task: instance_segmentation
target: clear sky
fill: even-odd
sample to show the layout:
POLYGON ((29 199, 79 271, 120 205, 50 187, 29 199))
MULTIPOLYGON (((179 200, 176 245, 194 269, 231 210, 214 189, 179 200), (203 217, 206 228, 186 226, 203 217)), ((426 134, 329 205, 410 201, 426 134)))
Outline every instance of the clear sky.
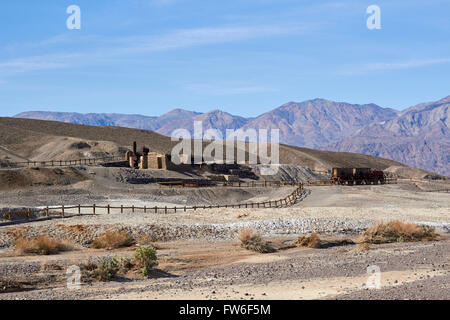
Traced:
POLYGON ((16 0, 0 2, 0 116, 10 116, 20 112, 34 110, 80 112, 108 112, 159 115, 177 107, 204 112, 217 109, 244 116, 255 116, 288 102, 319 98, 356 103, 375 103, 384 107, 402 109, 421 102, 437 100, 450 94, 450 0, 350 0, 346 1, 290 0, 96 0, 16 0), (377 4, 381 10, 381 30, 369 30, 366 25, 368 5, 377 4), (69 30, 66 25, 68 6, 74 4, 81 8, 81 30, 69 30))

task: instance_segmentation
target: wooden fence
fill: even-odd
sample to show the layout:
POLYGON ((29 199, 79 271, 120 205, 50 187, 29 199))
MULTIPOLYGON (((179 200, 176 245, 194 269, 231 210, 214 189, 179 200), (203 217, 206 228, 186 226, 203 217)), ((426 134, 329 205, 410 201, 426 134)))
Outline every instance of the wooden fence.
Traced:
MULTIPOLYGON (((285 181, 269 181, 257 182, 253 181, 249 182, 215 182, 215 184, 208 185, 206 186, 213 187, 228 187, 251 188, 262 187, 266 187, 297 186, 303 183, 299 181, 285 181)), ((179 180, 181 181, 176 181, 162 182, 158 183, 160 188, 183 188, 194 187, 198 187, 201 185, 195 185, 197 181, 193 180, 191 183, 189 180, 179 180)))
POLYGON ((123 156, 110 156, 112 157, 94 158, 89 158, 73 160, 57 160, 35 161, 12 162, 8 162, 8 164, 14 167, 57 167, 77 165, 95 165, 97 164, 125 160, 123 156))
MULTIPOLYGON (((294 191, 284 198, 276 200, 272 200, 261 202, 255 202, 236 204, 214 205, 192 206, 137 206, 126 206, 122 205, 118 206, 110 206, 112 205, 100 206, 95 204, 91 205, 84 205, 66 206, 66 205, 47 207, 43 209, 45 217, 56 214, 63 218, 71 216, 80 216, 85 215, 94 216, 98 214, 111 214, 112 210, 120 210, 121 215, 127 211, 133 213, 140 211, 144 213, 164 214, 185 212, 209 209, 230 208, 234 209, 253 208, 279 208, 293 206, 296 202, 298 197, 302 194, 304 189, 303 184, 297 183, 294 191)), ((31 214, 31 208, 26 211, 28 218, 30 218, 31 214)), ((8 218, 8 214, 3 214, 4 217, 8 218)), ((9 216, 9 220, 11 220, 11 213, 9 216)))
MULTIPOLYGON (((326 180, 313 180, 307 181, 307 185, 310 186, 332 186, 337 185, 330 180, 332 179, 328 179, 326 180)), ((397 178, 386 178, 385 180, 385 184, 396 184, 398 183, 397 178)), ((351 185, 354 186, 356 185, 351 185)))

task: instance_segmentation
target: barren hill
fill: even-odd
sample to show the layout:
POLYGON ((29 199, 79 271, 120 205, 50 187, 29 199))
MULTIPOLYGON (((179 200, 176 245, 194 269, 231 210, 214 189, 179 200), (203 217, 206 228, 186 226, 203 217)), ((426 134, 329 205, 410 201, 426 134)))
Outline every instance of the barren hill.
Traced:
MULTIPOLYGON (((151 131, 118 127, 87 126, 51 121, 13 118, 0 118, 0 146, 6 155, 10 154, 24 159, 45 160, 56 160, 82 157, 123 154, 125 150, 131 148, 132 141, 137 141, 139 145, 146 145, 152 150, 160 152, 170 152, 172 147, 177 142, 172 142, 170 138, 151 131)), ((316 170, 327 170, 335 166, 368 167, 383 169, 393 166, 400 167, 405 167, 400 163, 390 160, 367 155, 350 153, 325 151, 280 145, 280 163, 306 166, 316 170)))

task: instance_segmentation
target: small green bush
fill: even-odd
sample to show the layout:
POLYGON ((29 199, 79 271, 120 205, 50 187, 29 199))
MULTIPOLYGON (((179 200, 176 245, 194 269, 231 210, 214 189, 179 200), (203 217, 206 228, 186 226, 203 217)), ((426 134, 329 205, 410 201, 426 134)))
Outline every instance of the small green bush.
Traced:
POLYGON ((95 271, 95 275, 98 280, 103 281, 108 281, 114 278, 119 270, 119 266, 118 262, 116 258, 108 258, 101 260, 97 265, 97 267, 95 271))
POLYGON ((136 250, 134 254, 134 259, 137 265, 142 268, 142 273, 144 276, 148 276, 150 269, 158 265, 156 253, 156 249, 152 247, 143 247, 136 249, 136 250))

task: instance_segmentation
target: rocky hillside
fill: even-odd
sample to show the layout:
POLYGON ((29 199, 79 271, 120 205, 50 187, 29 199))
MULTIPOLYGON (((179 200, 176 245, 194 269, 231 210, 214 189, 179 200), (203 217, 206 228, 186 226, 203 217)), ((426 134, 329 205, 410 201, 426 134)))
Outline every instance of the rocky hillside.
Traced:
POLYGON ((398 114, 393 110, 380 107, 374 104, 361 105, 330 101, 322 99, 315 99, 300 103, 290 102, 274 110, 264 114, 254 119, 245 125, 244 128, 276 128, 280 129, 280 142, 295 146, 301 146, 311 148, 319 148, 333 142, 339 141, 346 137, 351 135, 356 131, 370 124, 388 120, 393 118, 398 114))
POLYGON ((449 116, 450 96, 438 101, 420 104, 407 109, 394 118, 384 122, 371 124, 339 142, 329 145, 326 149, 330 150, 361 153, 394 159, 410 166, 430 170, 450 177, 450 120, 449 116))
POLYGON ((204 129, 215 128, 225 135, 227 129, 245 129, 276 128, 280 129, 280 139, 282 143, 298 146, 318 148, 340 140, 352 134, 356 131, 372 123, 393 119, 398 113, 391 109, 382 108, 374 104, 360 105, 336 102, 320 99, 316 99, 299 103, 291 102, 255 118, 245 118, 237 116, 218 110, 202 113, 193 112, 180 109, 176 109, 159 117, 152 117, 136 115, 60 113, 48 112, 27 112, 16 115, 17 118, 48 120, 95 126, 117 126, 151 130, 164 135, 170 136, 175 129, 183 128, 193 132, 193 121, 202 121, 204 129))
POLYGON ((176 129, 183 128, 193 132, 193 121, 202 121, 204 130, 211 128, 218 129, 225 135, 227 129, 267 129, 274 128, 280 130, 280 142, 294 146, 336 151, 351 152, 377 156, 401 162, 407 165, 450 176, 450 134, 448 114, 450 96, 439 101, 420 104, 400 112, 372 104, 359 105, 320 99, 309 100, 300 103, 290 102, 255 118, 243 118, 219 110, 203 113, 177 109, 158 117, 152 117, 137 115, 59 113, 47 112, 29 112, 18 114, 16 118, 42 119, 95 126, 116 126, 150 130, 168 136, 176 129))
POLYGON ((20 113, 14 117, 19 118, 45 120, 94 126, 115 126, 151 130, 167 136, 170 136, 174 130, 181 128, 186 129, 193 133, 193 125, 194 121, 202 121, 204 130, 212 128, 217 129, 224 133, 226 129, 238 129, 249 121, 242 117, 232 115, 222 111, 216 110, 206 113, 201 113, 189 111, 181 109, 176 109, 158 117, 152 117, 140 115, 114 114, 98 114, 94 113, 88 114, 72 113, 52 112, 36 111, 20 113))

